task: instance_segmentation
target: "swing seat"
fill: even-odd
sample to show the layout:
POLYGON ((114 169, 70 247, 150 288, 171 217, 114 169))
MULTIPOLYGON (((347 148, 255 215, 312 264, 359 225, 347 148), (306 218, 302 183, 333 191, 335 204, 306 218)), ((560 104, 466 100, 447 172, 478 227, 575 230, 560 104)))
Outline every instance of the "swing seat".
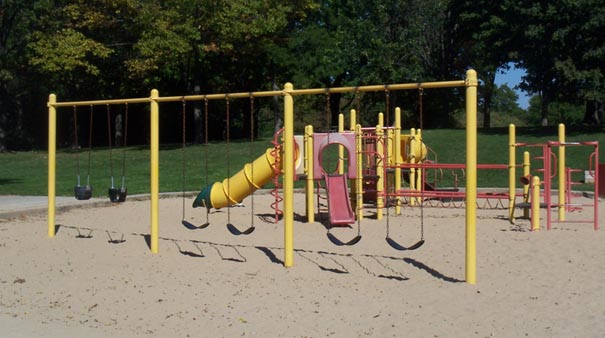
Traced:
POLYGON ((416 243, 411 246, 407 247, 405 247, 401 245, 394 240, 389 237, 386 237, 386 242, 393 248, 399 251, 414 250, 418 249, 419 248, 423 245, 425 241, 422 239, 416 243))
POLYGON ((184 219, 181 222, 181 224, 190 230, 194 230, 203 229, 209 226, 211 224, 208 222, 206 222, 201 225, 198 226, 193 224, 190 222, 184 219))
POLYGON ((362 235, 358 235, 353 238, 347 242, 342 241, 332 234, 333 233, 328 232, 327 235, 328 239, 334 244, 338 246, 351 246, 356 244, 362 239, 362 235))
POLYGON ((126 199, 127 193, 127 189, 123 187, 121 188, 109 188, 108 190, 108 194, 111 202, 116 203, 120 203, 125 201, 126 199))
POLYGON ((255 229, 255 228, 253 225, 243 231, 240 230, 232 224, 230 223, 229 222, 226 226, 230 233, 237 236, 242 235, 248 235, 252 233, 255 229))
POLYGON ((74 194, 76 199, 79 200, 87 200, 91 198, 92 196, 92 186, 89 185, 83 186, 78 185, 74 187, 74 194))

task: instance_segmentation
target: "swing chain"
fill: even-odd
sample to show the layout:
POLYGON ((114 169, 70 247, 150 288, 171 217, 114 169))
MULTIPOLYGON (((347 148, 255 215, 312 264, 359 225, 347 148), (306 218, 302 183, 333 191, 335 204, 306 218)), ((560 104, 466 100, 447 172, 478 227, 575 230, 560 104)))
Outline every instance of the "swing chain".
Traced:
POLYGON ((78 185, 80 185, 80 154, 78 140, 78 132, 77 113, 77 109, 75 105, 73 107, 74 135, 74 146, 76 149, 76 171, 78 178, 78 185))
MULTIPOLYGON (((254 135, 254 97, 251 92, 250 95, 250 142, 251 140, 250 146, 251 154, 253 149, 254 135)), ((254 193, 252 193, 250 197, 251 197, 251 226, 254 226, 254 193)), ((254 165, 251 165, 251 177, 254 178, 254 165)))
MULTIPOLYGON (((355 92, 355 101, 357 115, 358 114, 360 114, 360 93, 358 89, 356 89, 355 92)), ((357 119, 359 120, 359 115, 358 115, 357 119)))
POLYGON ((331 100, 329 89, 326 89, 325 97, 326 99, 326 117, 328 126, 328 130, 331 130, 332 126, 331 127, 332 122, 331 117, 330 100, 331 100))
POLYGON ((420 129, 423 129, 423 99, 424 91, 422 87, 420 87, 419 90, 419 125, 420 129))
MULTIPOLYGON (((230 167, 231 163, 230 142, 230 102, 229 97, 227 94, 225 98, 226 104, 226 140, 227 146, 226 144, 227 166, 227 191, 231 192, 230 186, 231 182, 231 176, 230 167)), ((227 224, 231 224, 231 208, 227 208, 227 224)))
POLYGON ((181 100, 182 106, 181 112, 182 114, 182 146, 181 150, 182 164, 182 174, 181 179, 182 187, 182 215, 183 221, 185 218, 185 185, 186 169, 185 158, 186 136, 186 102, 183 96, 181 100))
POLYGON ((93 106, 91 103, 90 107, 89 128, 89 135, 88 150, 88 154, 87 175, 87 185, 89 185, 91 164, 92 141, 92 134, 93 128, 92 130, 93 124, 93 106))
MULTIPOLYGON (((425 239, 424 238, 424 196, 425 186, 426 174, 425 170, 421 168, 421 176, 420 174, 421 180, 421 197, 420 201, 421 223, 421 240, 425 239)), ((422 153, 422 137, 421 135, 419 140, 420 144, 420 159, 421 159, 426 155, 422 153)), ((421 91, 422 93, 422 89, 421 87, 421 91)))
POLYGON ((387 85, 386 87, 385 85, 385 111, 386 115, 385 118, 386 118, 385 122, 385 126, 389 126, 390 124, 389 119, 390 121, 390 92, 387 85))
POLYGON ((113 187, 113 164, 112 155, 111 126, 111 116, 109 104, 106 105, 107 119, 108 140, 109 153, 109 157, 110 173, 112 182, 112 189, 113 187))
MULTIPOLYGON (((128 107, 128 103, 125 103, 124 132, 123 152, 122 171, 122 181, 124 181, 125 172, 126 168, 126 148, 127 144, 128 128, 128 112, 129 114, 128 107)), ((124 186, 124 182, 122 182, 122 189, 124 186)))
MULTIPOLYGON (((209 177, 208 168, 209 170, 208 163, 208 100, 206 96, 204 96, 204 155, 205 177, 205 183, 204 187, 208 185, 209 177)), ((206 207, 206 223, 209 223, 209 208, 206 207)))

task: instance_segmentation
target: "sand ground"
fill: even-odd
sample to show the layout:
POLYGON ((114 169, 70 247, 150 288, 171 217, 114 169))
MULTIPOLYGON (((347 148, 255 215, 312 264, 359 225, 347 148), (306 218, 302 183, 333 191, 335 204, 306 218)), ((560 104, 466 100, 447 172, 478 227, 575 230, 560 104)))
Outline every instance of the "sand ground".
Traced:
MULTIPOLYGON (((425 244, 416 251, 396 251, 386 243, 387 217, 377 221, 371 209, 360 224, 362 239, 356 246, 338 247, 328 240, 322 223, 304 223, 304 195, 295 195, 294 267, 283 268, 283 225, 268 223, 263 217, 271 214, 270 195, 259 194, 244 201, 245 206, 214 211, 208 215, 210 226, 202 230, 189 230, 182 226, 183 202, 181 198, 160 199, 160 253, 152 254, 149 249, 149 201, 133 201, 102 207, 85 206, 57 213, 58 232, 55 238, 47 238, 46 214, 24 212, 0 221, 0 337, 445 337, 601 337, 605 335, 605 230, 594 231, 591 224, 558 223, 549 231, 529 232, 529 220, 520 219, 513 225, 506 220, 507 210, 477 210, 477 285, 465 284, 465 209, 427 207, 422 210, 404 207, 400 216, 388 215, 389 235, 407 246, 419 240, 422 222, 425 244), (256 230, 248 236, 232 236, 224 225, 229 221, 243 230, 253 222, 256 230)), ((205 210, 189 208, 192 199, 185 199, 185 219, 200 225, 206 221, 205 210)), ((357 224, 349 228, 332 229, 332 233, 346 241, 357 234, 357 224)), ((567 218, 592 218, 591 208, 569 213, 567 218)), ((600 214, 605 215, 605 207, 600 203, 600 214)), ((546 214, 542 209, 542 225, 546 214)))

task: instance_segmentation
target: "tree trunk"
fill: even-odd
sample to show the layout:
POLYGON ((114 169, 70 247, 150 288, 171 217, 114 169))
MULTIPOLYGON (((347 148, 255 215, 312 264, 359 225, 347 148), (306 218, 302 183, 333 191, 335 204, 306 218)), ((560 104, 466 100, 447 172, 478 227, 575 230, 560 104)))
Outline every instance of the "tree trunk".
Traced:
POLYGON ((600 126, 602 120, 603 112, 605 104, 603 102, 591 100, 587 100, 585 104, 585 112, 583 122, 584 123, 595 126, 600 126))
POLYGON ((495 84, 495 78, 496 72, 486 72, 485 84, 483 92, 483 103, 482 107, 483 121, 483 129, 489 129, 491 125, 491 103, 493 95, 495 84))

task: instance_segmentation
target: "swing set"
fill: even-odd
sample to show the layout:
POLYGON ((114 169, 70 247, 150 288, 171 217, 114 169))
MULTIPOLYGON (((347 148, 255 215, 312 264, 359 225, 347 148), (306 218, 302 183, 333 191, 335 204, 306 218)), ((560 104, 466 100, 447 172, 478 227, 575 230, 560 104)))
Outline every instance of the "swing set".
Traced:
MULTIPOLYGON (((146 103, 150 105, 150 211, 150 248, 152 253, 159 253, 159 122, 160 104, 166 102, 182 102, 183 116, 182 124, 186 126, 186 101, 205 101, 205 130, 208 131, 208 100, 225 100, 227 156, 227 180, 206 185, 194 200, 193 207, 218 208, 234 206, 275 177, 276 172, 281 173, 283 188, 283 201, 282 219, 284 226, 284 264, 287 268, 293 265, 293 211, 295 163, 305 151, 296 151, 294 136, 294 96, 340 93, 370 92, 383 91, 388 95, 389 91, 455 87, 466 87, 467 132, 466 229, 466 281, 471 284, 476 283, 476 229, 476 133, 477 79, 475 70, 468 70, 466 79, 452 81, 332 88, 303 89, 295 90, 289 82, 282 90, 239 93, 160 97, 158 90, 152 90, 150 97, 130 99, 65 102, 57 102, 55 94, 50 94, 48 104, 49 113, 48 210, 48 236, 55 237, 56 124, 57 108, 83 106, 106 105, 108 117, 108 135, 111 139, 109 105, 122 104, 146 103), (279 147, 268 148, 266 152, 231 176, 230 100, 248 98, 253 116, 255 98, 283 96, 284 108, 284 127, 282 143, 279 147)), ((357 177, 354 190, 357 196, 364 191, 356 171, 355 176, 337 176, 323 175, 328 194, 348 189, 347 180, 357 177)), ((348 241, 341 241, 328 231, 328 238, 335 244, 352 245, 361 241, 362 198, 357 197, 354 204, 358 223, 357 235, 348 241)), ((411 250, 419 248, 424 242, 424 228, 421 220, 420 240, 409 246, 399 244, 390 235, 390 222, 388 220, 385 239, 390 246, 398 250, 411 250)), ((92 194, 89 171, 86 184, 82 186, 78 156, 77 161, 77 184, 73 192, 85 200, 88 190, 92 194)), ((235 235, 250 235, 255 229, 254 221, 255 215, 251 212, 252 223, 242 230, 232 224, 228 207, 227 229, 235 235)), ((126 198, 126 189, 124 182, 119 189, 115 186, 113 167, 110 163, 111 184, 109 191, 117 195, 117 202, 126 198)), ((189 229, 201 229, 209 226, 209 211, 205 222, 199 226, 187 221, 184 211, 181 223, 189 229)), ((313 222, 314 212, 308 203, 312 199, 314 189, 307 189, 307 218, 313 222)), ((307 178, 306 187, 313 186, 312 167, 307 164, 309 155, 304 161, 307 178)), ((399 203, 391 204, 387 198, 387 221, 389 216, 389 208, 399 203)), ((111 140, 108 140, 110 161, 112 156, 111 140)), ((357 139, 352 154, 361 155, 357 150, 357 139)), ((122 182, 125 181, 125 167, 123 163, 122 182)), ((206 153, 208 141, 207 133, 204 142, 206 153)), ((354 134, 361 134, 361 128, 356 128, 354 134)), ((89 126, 89 140, 93 129, 89 126)), ((187 137, 183 131, 184 146, 187 137)), ((304 138, 313 141, 313 136, 304 138)), ((309 149, 308 143, 302 148, 309 149)), ((344 202, 337 197, 336 202, 344 202)), ((251 131, 251 142, 254 137, 251 131)), ((204 157, 207 163, 207 153, 204 157)), ((89 141, 89 155, 91 146, 89 141)))
MULTIPOLYGON (((128 123, 128 105, 126 102, 125 107, 124 129, 123 132, 124 138, 122 162, 121 186, 116 188, 114 180, 113 159, 111 124, 111 112, 109 103, 106 105, 108 145, 110 176, 110 186, 108 189, 108 195, 111 202, 116 203, 120 203, 126 201, 127 189, 125 186, 126 170, 126 151, 128 123)), ((76 154, 76 185, 74 188, 74 195, 77 200, 89 200, 93 195, 93 188, 91 184, 91 165, 92 143, 94 113, 94 107, 91 103, 89 113, 88 141, 87 160, 87 164, 86 185, 81 185, 80 151, 78 150, 76 154)), ((73 104, 74 140, 74 146, 79 148, 78 137, 78 117, 77 106, 73 104)))

